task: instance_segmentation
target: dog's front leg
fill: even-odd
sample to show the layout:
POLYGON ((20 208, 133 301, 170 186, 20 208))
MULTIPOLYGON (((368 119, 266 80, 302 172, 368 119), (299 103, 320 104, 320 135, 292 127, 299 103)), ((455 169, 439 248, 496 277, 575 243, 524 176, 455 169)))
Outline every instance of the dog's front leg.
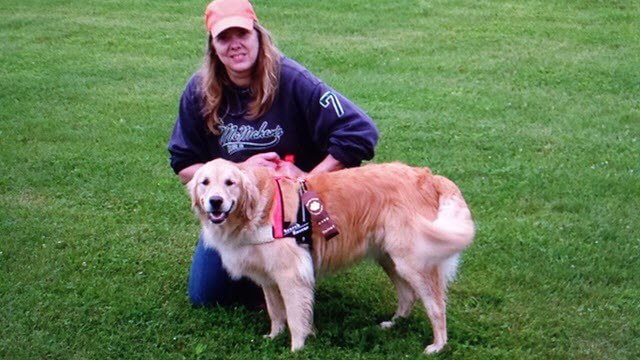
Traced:
POLYGON ((291 351, 295 351, 300 349, 304 346, 307 336, 313 333, 313 314, 314 292, 314 284, 306 282, 300 279, 296 279, 292 281, 286 281, 279 284, 281 293, 285 304, 287 321, 291 335, 291 351))
POLYGON ((285 305, 277 285, 273 284, 274 285, 263 286, 263 290, 265 297, 267 308, 271 323, 270 333, 264 336, 273 339, 285 329, 286 317, 285 305))

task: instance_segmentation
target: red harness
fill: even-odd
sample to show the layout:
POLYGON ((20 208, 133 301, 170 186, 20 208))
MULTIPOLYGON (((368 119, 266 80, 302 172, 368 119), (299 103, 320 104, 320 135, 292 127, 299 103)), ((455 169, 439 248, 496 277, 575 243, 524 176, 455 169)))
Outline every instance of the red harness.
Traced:
POLYGON ((272 220, 273 234, 274 238, 278 239, 284 237, 284 207, 283 202, 282 193, 279 181, 283 177, 275 177, 274 180, 276 190, 274 196, 272 208, 272 220))
POLYGON ((283 199, 280 181, 284 177, 274 177, 275 190, 272 208, 272 225, 274 238, 277 239, 293 235, 299 243, 310 243, 311 224, 308 220, 309 217, 313 223, 319 227, 325 239, 329 240, 340 233, 334 223, 325 209, 316 192, 308 189, 305 180, 298 180, 300 184, 299 190, 300 202, 300 206, 298 210, 298 222, 285 228, 283 199), (308 217, 306 212, 310 215, 308 217))

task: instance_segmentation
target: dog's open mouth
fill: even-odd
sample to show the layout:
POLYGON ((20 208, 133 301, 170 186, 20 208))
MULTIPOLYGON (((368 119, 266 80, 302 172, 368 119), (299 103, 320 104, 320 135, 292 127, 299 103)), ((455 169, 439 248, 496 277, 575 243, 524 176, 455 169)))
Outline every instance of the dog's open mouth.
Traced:
POLYGON ((210 221, 214 224, 220 224, 224 222, 227 218, 229 214, 228 212, 214 211, 212 212, 208 212, 208 216, 210 221))

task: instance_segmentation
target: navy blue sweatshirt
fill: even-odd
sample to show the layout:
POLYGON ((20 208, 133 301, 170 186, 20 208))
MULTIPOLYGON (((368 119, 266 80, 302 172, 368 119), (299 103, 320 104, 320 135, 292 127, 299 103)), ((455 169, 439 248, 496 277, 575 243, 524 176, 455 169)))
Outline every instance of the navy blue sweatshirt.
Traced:
POLYGON ((275 151, 281 158, 289 154, 295 155, 295 165, 305 172, 310 171, 329 154, 347 167, 359 166, 362 161, 372 159, 378 138, 378 132, 374 123, 363 111, 346 98, 322 82, 305 68, 291 59, 283 56, 278 93, 271 108, 261 117, 251 120, 245 118, 251 97, 248 89, 231 88, 225 94, 220 114, 222 122, 220 135, 214 135, 208 130, 203 112, 203 94, 200 88, 200 74, 196 73, 189 81, 182 95, 177 119, 168 145, 171 166, 176 174, 188 166, 209 161, 215 158, 222 158, 235 162, 241 162, 258 153, 275 151))

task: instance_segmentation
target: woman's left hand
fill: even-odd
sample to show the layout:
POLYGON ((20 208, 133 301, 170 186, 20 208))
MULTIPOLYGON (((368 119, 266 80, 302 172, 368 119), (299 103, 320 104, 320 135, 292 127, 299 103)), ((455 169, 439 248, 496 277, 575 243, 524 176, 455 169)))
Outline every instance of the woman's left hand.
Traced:
POLYGON ((281 160, 277 153, 273 152, 269 152, 267 153, 262 153, 252 156, 243 162, 245 164, 251 166, 259 166, 271 168, 275 170, 281 161, 281 160))
POLYGON ((308 174, 301 170, 292 163, 284 160, 279 162, 276 168, 276 173, 282 176, 294 179, 307 177, 305 176, 308 174))

